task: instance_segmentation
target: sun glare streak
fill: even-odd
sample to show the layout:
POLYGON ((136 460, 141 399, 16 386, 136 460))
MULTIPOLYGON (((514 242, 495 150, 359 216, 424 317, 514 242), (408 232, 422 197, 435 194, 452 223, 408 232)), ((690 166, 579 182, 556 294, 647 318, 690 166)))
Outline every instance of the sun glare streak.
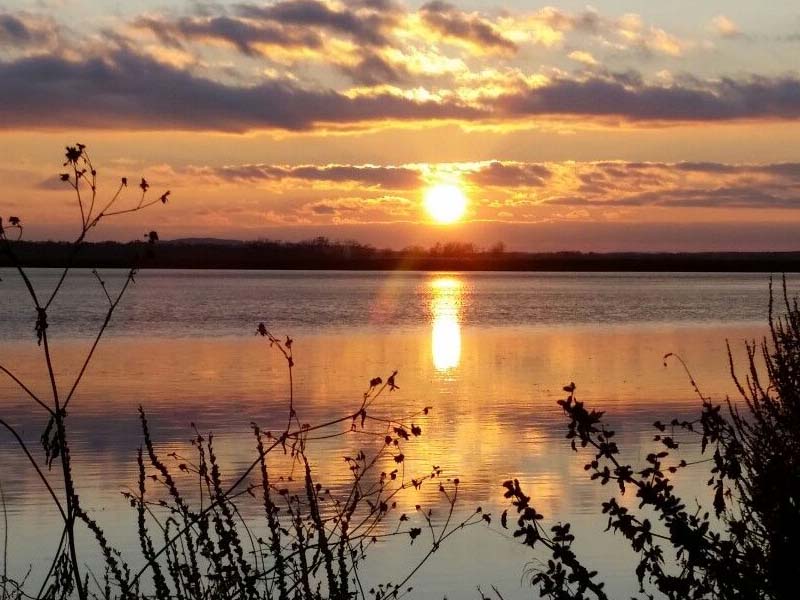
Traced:
POLYGON ((432 280, 429 285, 432 296, 431 304, 432 324, 432 354, 434 367, 438 371, 446 371, 456 367, 460 364, 461 348, 460 313, 462 285, 460 280, 450 277, 443 277, 432 280))
POLYGON ((467 199, 463 192, 458 186, 450 184, 440 184, 431 187, 426 190, 424 199, 425 207, 429 215, 437 222, 441 224, 449 224, 459 220, 465 214, 467 203, 467 199))

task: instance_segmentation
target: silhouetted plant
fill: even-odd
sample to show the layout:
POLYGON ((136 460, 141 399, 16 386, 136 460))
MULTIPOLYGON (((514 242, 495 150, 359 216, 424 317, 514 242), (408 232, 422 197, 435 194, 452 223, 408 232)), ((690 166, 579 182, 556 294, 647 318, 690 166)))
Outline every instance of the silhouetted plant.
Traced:
MULTIPOLYGON (((0 423, 14 438, 50 496, 63 521, 63 531, 54 557, 36 599, 99 598, 218 599, 341 600, 372 597, 378 600, 403 597, 412 590, 407 582, 444 542, 462 528, 491 520, 479 508, 461 520, 454 520, 459 480, 443 480, 438 465, 426 474, 412 478, 405 474, 405 447, 423 433, 414 420, 430 408, 402 419, 380 415, 374 404, 382 395, 396 390, 396 373, 371 379, 358 405, 338 418, 319 424, 302 423, 294 407, 292 339, 276 339, 262 323, 255 330, 286 360, 289 385, 287 424, 275 436, 252 423, 256 458, 232 483, 226 484, 215 452, 213 434, 202 435, 196 428, 192 443, 197 455, 192 459, 173 453, 165 460, 158 455, 144 409, 139 407, 144 444, 137 453, 138 476, 135 489, 122 493, 135 512, 140 549, 146 563, 134 573, 120 551, 115 549, 98 523, 81 506, 73 473, 67 431, 67 410, 121 299, 134 281, 136 267, 130 268, 118 292, 112 295, 98 270, 91 270, 109 304, 105 316, 67 395, 61 395, 52 363, 48 332, 49 308, 59 293, 88 232, 104 218, 134 212, 168 200, 168 191, 152 201, 147 195, 150 185, 142 177, 138 202, 124 209, 116 205, 128 183, 126 177, 106 204, 97 203, 97 173, 83 144, 66 147, 66 172, 59 177, 74 190, 81 217, 81 229, 55 287, 48 296, 40 296, 14 251, 23 234, 22 220, 16 216, 0 222, 0 246, 24 282, 34 307, 36 339, 45 356, 52 397, 42 399, 9 369, 0 365, 0 370, 50 417, 41 437, 45 465, 41 465, 12 425, 0 418, 0 423), (363 589, 358 569, 369 548, 388 537, 407 536, 412 545, 425 525, 431 534, 430 549, 410 572, 368 590, 363 589), (353 478, 343 493, 324 488, 306 448, 309 441, 345 435, 362 436, 371 441, 384 440, 374 452, 359 451, 345 459, 353 478), (436 525, 432 509, 416 508, 421 527, 413 527, 407 514, 401 514, 391 526, 387 521, 396 511, 399 494, 435 479, 447 515, 436 525), (105 566, 101 577, 82 567, 75 530, 82 523, 95 538, 105 566), (240 507, 249 498, 261 498, 269 540, 254 535, 240 507), (192 490, 199 486, 199 507, 181 489, 181 478, 189 478, 192 490), (52 485, 47 472, 59 462, 61 486, 52 485), (274 464, 288 459, 288 472, 274 464), (54 491, 63 486, 63 496, 54 491)), ((27 598, 23 581, 10 580, 3 564, 2 600, 27 598)), ((143 259, 150 255, 159 235, 154 230, 145 234, 143 259)))
MULTIPOLYGON (((662 597, 678 599, 745 598, 786 599, 798 597, 798 583, 793 565, 800 534, 800 310, 796 300, 789 302, 784 279, 785 316, 774 318, 772 288, 770 284, 769 341, 746 344, 748 363, 744 381, 736 373, 732 352, 728 349, 731 373, 741 395, 739 403, 728 398, 723 407, 704 395, 681 358, 669 353, 664 360, 676 359, 682 365, 703 405, 698 419, 690 421, 674 419, 666 423, 655 421, 657 449, 646 456, 645 465, 636 467, 624 462, 613 431, 604 423, 604 413, 589 408, 575 398, 575 384, 566 385, 567 398, 558 402, 568 419, 567 436, 574 450, 585 449, 594 455, 584 468, 601 485, 614 484, 620 494, 634 493, 640 504, 635 509, 622 506, 614 496, 602 504, 602 513, 607 516, 607 529, 625 537, 639 560, 634 573, 646 598, 662 597), (710 466, 708 484, 714 493, 711 508, 692 508, 676 492, 670 476, 693 465, 710 466), (683 446, 679 434, 699 437, 702 459, 691 461, 675 457, 683 446), (766 381, 759 372, 762 367, 766 372, 766 381)), ((531 548, 544 547, 552 554, 545 568, 533 568, 531 579, 542 597, 563 599, 608 598, 596 572, 586 568, 573 551, 574 538, 569 524, 543 525, 543 518, 516 480, 504 482, 505 492, 517 513, 515 536, 531 548)), ((508 513, 501 520, 507 527, 508 513)))
MULTIPOLYGON (((419 517, 431 532, 431 549, 410 572, 395 583, 386 582, 368 592, 362 588, 358 569, 369 548, 387 537, 408 536, 412 544, 423 528, 410 526, 410 518, 402 513, 391 528, 386 521, 397 509, 397 499, 401 492, 441 478, 441 468, 435 467, 426 475, 409 479, 402 472, 404 446, 423 433, 412 421, 417 415, 398 421, 373 414, 373 405, 381 395, 397 388, 395 372, 385 380, 372 378, 357 410, 327 422, 314 425, 301 423, 290 401, 288 425, 279 434, 265 433, 253 423, 257 459, 230 485, 224 486, 213 448, 213 437, 196 434, 192 442, 197 452, 196 462, 174 453, 170 457, 184 477, 193 477, 207 496, 208 504, 192 510, 166 464, 156 455, 145 413, 141 411, 146 451, 153 473, 149 475, 140 456, 139 492, 124 493, 139 514, 139 535, 147 564, 125 584, 129 587, 138 586, 145 573, 151 572, 157 595, 185 598, 302 598, 306 599, 397 598, 411 591, 407 581, 447 538, 457 531, 485 520, 480 508, 455 524, 451 521, 458 497, 459 479, 437 483, 448 513, 442 525, 435 524, 432 511, 417 507, 419 517), (338 494, 323 486, 315 475, 307 451, 307 442, 339 435, 361 435, 384 440, 371 455, 362 450, 345 460, 353 477, 350 487, 338 494), (261 498, 270 538, 254 537, 240 511, 241 503, 249 498, 261 498), (288 474, 272 475, 269 458, 275 452, 301 474, 297 477, 288 474), (158 551, 147 526, 148 514, 164 536, 158 551), (147 481, 164 488, 167 494, 148 499, 147 481), (193 547, 204 564, 201 571, 189 555, 193 547), (397 468, 377 472, 382 463, 392 464, 397 468), (167 519, 159 519, 156 513, 166 513, 167 519), (166 582, 164 572, 172 579, 166 582)), ((283 354, 290 371, 293 367, 290 338, 282 343, 260 324, 257 331, 283 354)))
MULTIPOLYGON (((48 491, 64 522, 64 530, 48 579, 59 583, 57 590, 66 594, 67 573, 71 573, 74 588, 81 600, 87 599, 86 580, 81 577, 75 539, 75 525, 78 520, 84 521, 96 536, 105 554, 107 546, 101 530, 81 509, 72 472, 66 422, 68 408, 114 312, 135 276, 136 266, 130 269, 122 286, 116 296, 111 296, 100 276, 97 277, 108 301, 108 308, 104 319, 81 367, 66 395, 60 395, 52 362, 48 333, 48 311, 59 293, 86 236, 103 219, 128 213, 138 212, 157 202, 166 203, 169 192, 154 200, 148 200, 147 193, 149 186, 144 178, 140 184, 141 194, 137 203, 123 208, 118 204, 127 185, 127 178, 122 178, 114 194, 105 203, 98 200, 97 173, 84 144, 66 147, 64 167, 69 169, 59 177, 74 190, 81 217, 80 233, 73 243, 69 259, 54 289, 48 294, 40 295, 16 255, 13 245, 21 239, 23 232, 22 219, 16 216, 9 217, 6 224, 0 218, 0 247, 20 276, 30 297, 35 314, 35 335, 44 355, 51 392, 48 399, 36 394, 6 367, 0 364, 0 370, 19 386, 50 417, 41 438, 47 470, 51 469, 55 461, 59 460, 64 493, 62 499, 58 497, 42 469, 19 435, 9 423, 0 418, 0 424, 12 434, 48 491), (68 558, 61 554, 65 543, 67 547, 68 558)), ((55 597, 56 589, 51 587, 47 590, 43 587, 39 593, 55 597)), ((110 567, 115 558, 109 549, 106 557, 110 567)))

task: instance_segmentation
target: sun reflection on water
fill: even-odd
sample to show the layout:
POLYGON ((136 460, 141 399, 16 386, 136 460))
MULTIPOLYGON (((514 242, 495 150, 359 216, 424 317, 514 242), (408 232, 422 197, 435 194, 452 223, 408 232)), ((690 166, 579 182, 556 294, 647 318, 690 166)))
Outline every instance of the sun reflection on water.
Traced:
POLYGON ((446 371, 457 367, 460 361, 461 351, 460 312, 461 305, 462 283, 459 279, 452 277, 438 277, 429 283, 431 296, 432 334, 432 354, 434 367, 439 371, 446 371))

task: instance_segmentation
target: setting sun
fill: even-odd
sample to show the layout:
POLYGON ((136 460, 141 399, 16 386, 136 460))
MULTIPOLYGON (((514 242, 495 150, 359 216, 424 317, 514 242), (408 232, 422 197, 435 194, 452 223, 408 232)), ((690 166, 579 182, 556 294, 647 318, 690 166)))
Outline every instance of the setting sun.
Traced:
POLYGON ((467 199, 463 192, 459 187, 449 184, 439 184, 426 190, 424 199, 425 207, 430 216, 437 222, 443 224, 453 223, 462 217, 466 209, 467 199))

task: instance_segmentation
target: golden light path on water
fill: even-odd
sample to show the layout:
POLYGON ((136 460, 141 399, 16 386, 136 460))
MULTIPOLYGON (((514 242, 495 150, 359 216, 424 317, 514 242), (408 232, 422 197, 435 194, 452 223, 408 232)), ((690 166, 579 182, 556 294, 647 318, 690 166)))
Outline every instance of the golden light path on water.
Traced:
POLYGON ((448 276, 435 278, 430 282, 432 327, 431 342, 434 367, 439 371, 445 371, 458 367, 461 357, 461 339, 460 316, 462 289, 462 282, 455 277, 448 276))

